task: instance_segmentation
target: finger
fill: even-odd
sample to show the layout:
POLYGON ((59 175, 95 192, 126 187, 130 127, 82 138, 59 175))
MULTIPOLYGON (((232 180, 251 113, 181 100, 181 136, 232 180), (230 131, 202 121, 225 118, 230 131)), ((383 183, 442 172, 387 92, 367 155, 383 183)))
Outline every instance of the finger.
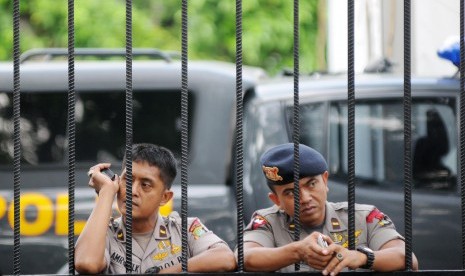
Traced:
POLYGON ((319 270, 323 270, 327 266, 327 262, 325 262, 313 259, 307 259, 307 264, 312 267, 319 270))
POLYGON ((117 191, 121 190, 120 189, 120 178, 116 173, 115 178, 113 182, 116 187, 117 187, 117 191))
POLYGON ((336 267, 340 262, 336 257, 333 257, 328 263, 328 264, 323 271, 323 275, 327 275, 333 272, 336 267))
POLYGON ((343 269, 347 266, 349 261, 350 261, 350 256, 346 253, 350 252, 343 248, 340 248, 339 251, 334 251, 333 254, 333 258, 327 268, 325 269, 326 275, 328 274, 332 276, 336 275, 343 269))
POLYGON ((341 252, 337 252, 339 253, 336 253, 335 258, 340 262, 342 262, 344 259, 344 257, 342 253, 341 252))
POLYGON ((334 242, 329 236, 323 235, 322 235, 324 240, 326 241, 328 245, 330 245, 334 243, 334 242))
POLYGON ((309 253, 306 257, 305 259, 308 264, 312 267, 317 268, 315 269, 321 270, 325 268, 331 259, 333 257, 330 255, 326 256, 314 253, 309 253))
POLYGON ((310 249, 316 253, 320 256, 331 256, 331 254, 330 250, 327 249, 329 248, 324 248, 317 244, 317 243, 313 243, 310 245, 310 249))
POLYGON ((339 262, 338 260, 338 262, 335 267, 334 267, 330 273, 331 276, 335 276, 336 275, 346 267, 347 259, 343 259, 343 260, 339 262))
POLYGON ((98 169, 100 171, 104 169, 109 168, 111 165, 111 163, 100 163, 96 165, 95 164, 94 169, 98 169))

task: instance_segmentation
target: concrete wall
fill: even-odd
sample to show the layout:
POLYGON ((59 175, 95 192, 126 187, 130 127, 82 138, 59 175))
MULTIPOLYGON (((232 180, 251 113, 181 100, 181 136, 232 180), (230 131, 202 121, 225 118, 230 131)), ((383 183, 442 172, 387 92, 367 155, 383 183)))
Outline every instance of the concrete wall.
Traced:
MULTIPOLYGON (((360 73, 369 62, 382 57, 386 57, 395 63, 394 72, 403 74, 403 59, 404 53, 403 44, 404 34, 403 11, 404 0, 355 0, 355 71, 360 73)), ((458 70, 449 62, 437 57, 437 51, 449 36, 459 36, 459 14, 460 0, 411 0, 411 49, 412 75, 431 76, 451 76, 458 70)), ((347 71, 347 0, 327 0, 328 6, 328 69, 332 72, 347 71)))

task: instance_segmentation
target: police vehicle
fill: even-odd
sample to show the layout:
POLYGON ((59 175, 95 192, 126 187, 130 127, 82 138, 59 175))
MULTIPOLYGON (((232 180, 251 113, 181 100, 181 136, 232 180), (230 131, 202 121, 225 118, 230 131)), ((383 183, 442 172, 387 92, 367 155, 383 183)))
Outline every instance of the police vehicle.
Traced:
MULTIPOLYGON (((457 180, 459 170, 457 156, 460 87, 458 78, 413 78, 411 82, 412 94, 412 119, 413 229, 413 250, 418 258, 421 269, 461 269, 461 244, 460 185, 457 180)), ((404 233, 404 137, 403 99, 404 89, 403 76, 396 77, 389 74, 362 74, 355 76, 355 160, 356 203, 374 204, 392 219, 400 234, 404 233)), ((347 201, 348 181, 348 132, 347 75, 300 77, 300 142, 314 148, 323 154, 327 160, 329 168, 328 200, 334 202, 347 201)), ((285 77, 262 82, 246 94, 244 125, 244 190, 245 212, 249 219, 254 210, 268 207, 272 204, 268 199, 269 190, 260 167, 259 157, 270 147, 293 141, 293 77, 285 77)), ((454 58, 457 65, 458 53, 440 52, 441 56, 454 58)), ((337 239, 343 243, 348 240, 347 233, 337 233, 337 239)))
MULTIPOLYGON (((26 54, 21 65, 21 131, 22 153, 21 176, 21 273, 26 274, 67 272, 67 232, 68 176, 66 128, 68 84, 66 50, 47 49, 26 54)), ((457 181, 457 134, 459 82, 456 78, 412 78, 413 109, 412 113, 414 185, 413 198, 413 233, 414 251, 419 259, 421 269, 460 269, 460 200, 457 181)), ((221 62, 189 61, 189 216, 199 216, 207 226, 234 247, 236 238, 235 159, 235 64, 221 62)), ((355 125, 357 202, 375 205, 393 219, 400 233, 404 232, 403 173, 403 119, 402 115, 403 77, 364 74, 356 77, 356 114, 355 125)), ((87 187, 88 178, 86 174, 89 167, 97 162, 111 162, 113 171, 119 172, 125 144, 125 61, 113 60, 114 55, 124 55, 124 51, 85 49, 76 49, 77 56, 92 56, 90 60, 76 59, 76 204, 75 235, 79 235, 94 204, 96 194, 87 187)), ((254 210, 270 206, 268 191, 259 163, 260 156, 268 148, 278 144, 292 141, 293 79, 289 77, 268 78, 260 68, 243 67, 244 102, 244 219, 247 224, 254 210)), ((347 201, 347 76, 327 75, 300 78, 300 120, 301 142, 317 149, 327 158, 330 170, 329 201, 347 201)), ((133 70, 134 106, 134 142, 152 142, 168 147, 180 158, 180 118, 181 64, 171 54, 154 50, 134 51, 133 70)), ((0 64, 0 266, 3 273, 12 274, 13 236, 13 136, 12 107, 13 74, 12 63, 0 64)), ((180 173, 173 186, 175 197, 173 204, 161 212, 180 211, 180 173)))
MULTIPOLYGON (((41 49, 24 53, 20 69, 21 76, 21 274, 54 274, 67 263, 68 201, 67 113, 68 95, 68 72, 66 56, 66 49, 41 49)), ((231 247, 235 246, 236 232, 235 190, 228 180, 233 130, 230 125, 233 121, 236 93, 235 64, 209 61, 189 61, 189 125, 188 210, 189 216, 197 216, 213 231, 225 240, 231 247)), ((91 166, 98 162, 111 162, 113 172, 120 173, 125 146, 125 72, 124 50, 100 49, 76 49, 75 76, 76 104, 76 145, 75 236, 79 235, 93 207, 96 197, 95 192, 87 187, 88 179, 86 173, 91 166)), ((171 149, 179 160, 181 155, 181 62, 172 54, 152 49, 134 49, 133 76, 133 141, 155 143, 171 149)), ((0 64, 0 266, 3 273, 13 274, 13 128, 13 66, 11 62, 0 64)), ((244 66, 243 87, 247 89, 266 76, 262 69, 244 66)), ((171 205, 161 210, 165 214, 173 210, 181 211, 180 169, 173 186, 175 198, 171 205)))

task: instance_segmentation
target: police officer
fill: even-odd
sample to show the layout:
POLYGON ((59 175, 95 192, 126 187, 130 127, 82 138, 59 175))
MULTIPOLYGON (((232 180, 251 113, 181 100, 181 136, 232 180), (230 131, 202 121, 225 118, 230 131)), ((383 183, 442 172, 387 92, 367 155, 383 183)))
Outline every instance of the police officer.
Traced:
MULTIPOLYGON (((328 171, 326 162, 320 153, 306 145, 299 145, 300 167, 299 183, 300 191, 300 215, 301 229, 299 241, 294 241, 294 232, 295 226, 293 222, 294 210, 294 144, 290 143, 273 147, 263 154, 261 158, 262 169, 270 190, 269 197, 274 204, 272 207, 256 211, 244 233, 244 262, 246 271, 276 271, 287 272, 294 271, 294 263, 301 263, 301 271, 321 270, 324 275, 334 275, 349 269, 364 269, 378 271, 392 271, 405 269, 404 238, 396 231, 392 221, 374 206, 355 204, 355 238, 357 250, 348 250, 348 211, 347 202, 335 203, 327 202, 328 183, 328 171)), ((413 268, 417 270, 418 262, 413 255, 413 268)))
MULTIPOLYGON (((132 150, 132 267, 133 273, 170 273, 181 272, 182 238, 181 219, 177 213, 173 212, 168 217, 164 217, 159 214, 159 208, 169 202, 173 198, 173 193, 170 189, 176 174, 176 162, 172 154, 168 149, 151 144, 135 144, 132 150)), ((126 240, 125 220, 126 216, 126 170, 124 161, 121 177, 116 175, 113 181, 101 172, 111 166, 105 162, 91 167, 88 173, 90 177, 89 185, 96 190, 99 195, 95 206, 76 244, 75 253, 75 266, 77 271, 82 274, 93 274, 97 273, 114 274, 125 274, 126 240), (117 196, 117 205, 122 216, 117 219, 111 219, 112 205, 115 195, 117 196)), ((224 241, 210 231, 196 218, 188 218, 188 272, 207 272, 230 271, 235 269, 236 265, 233 253, 224 241)))

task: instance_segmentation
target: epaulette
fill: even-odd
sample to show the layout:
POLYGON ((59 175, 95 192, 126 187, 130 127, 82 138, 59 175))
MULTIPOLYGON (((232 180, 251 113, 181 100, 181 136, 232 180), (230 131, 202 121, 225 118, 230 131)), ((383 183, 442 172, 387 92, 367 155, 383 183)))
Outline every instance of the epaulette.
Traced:
POLYGON ((346 202, 338 202, 336 203, 332 203, 333 207, 335 211, 343 210, 347 210, 348 208, 348 203, 346 202))
POLYGON ((373 205, 363 204, 356 204, 355 207, 356 210, 361 211, 372 211, 375 207, 373 205))
POLYGON ((279 213, 280 209, 275 205, 274 206, 264 209, 259 210, 255 212, 255 215, 257 215, 257 214, 265 217, 269 215, 279 213))
MULTIPOLYGON (((336 202, 338 203, 333 203, 333 207, 335 211, 343 210, 346 211, 348 210, 348 202, 336 202)), ((363 204, 355 204, 355 206, 354 206, 356 211, 370 211, 374 208, 373 205, 363 204)))

